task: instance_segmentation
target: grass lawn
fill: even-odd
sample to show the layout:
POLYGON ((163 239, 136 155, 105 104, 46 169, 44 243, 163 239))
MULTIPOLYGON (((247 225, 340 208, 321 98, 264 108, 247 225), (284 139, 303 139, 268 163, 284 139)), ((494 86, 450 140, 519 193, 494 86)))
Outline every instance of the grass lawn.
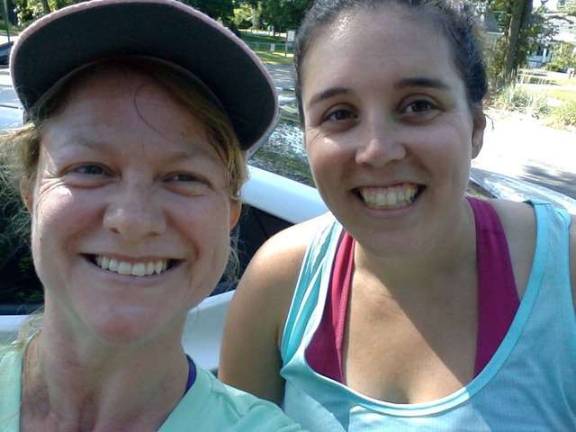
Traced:
POLYGON ((547 96, 564 102, 576 102, 576 84, 574 87, 570 88, 549 89, 545 92, 547 96))
POLYGON ((253 49, 263 62, 274 64, 291 64, 293 56, 292 53, 285 54, 284 50, 285 36, 282 35, 278 36, 274 36, 264 33, 253 33, 245 30, 241 32, 242 39, 253 49), (276 44, 274 52, 270 52, 270 44, 276 44))
POLYGON ((576 102, 576 78, 567 79, 567 74, 542 70, 525 70, 521 70, 520 82, 520 86, 525 89, 530 93, 542 95, 548 98, 558 101, 557 103, 566 102, 576 102))
POLYGON ((285 57, 284 53, 274 52, 255 50, 255 52, 258 56, 264 63, 279 64, 292 64, 293 60, 293 56, 290 52, 285 57))
POLYGON ((544 96, 547 98, 559 101, 556 103, 569 102, 576 102, 576 79, 573 79, 575 85, 556 85, 534 84, 520 84, 520 87, 524 89, 531 94, 544 96))
POLYGON ((285 42, 285 36, 273 36, 266 34, 259 33, 255 33, 245 30, 241 30, 240 32, 243 40, 248 43, 281 43, 285 42))

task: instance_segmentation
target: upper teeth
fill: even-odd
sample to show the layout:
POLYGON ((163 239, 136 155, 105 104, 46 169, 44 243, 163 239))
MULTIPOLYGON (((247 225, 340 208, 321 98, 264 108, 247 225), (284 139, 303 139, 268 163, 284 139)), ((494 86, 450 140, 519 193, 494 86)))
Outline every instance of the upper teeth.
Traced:
POLYGON ((364 201, 368 207, 379 209, 391 209, 404 207, 412 203, 417 192, 417 186, 412 184, 405 184, 401 185, 388 187, 366 187, 360 189, 360 193, 364 201))
POLYGON ((168 260, 161 260, 142 262, 126 262, 104 256, 96 256, 96 263, 100 268, 123 275, 141 276, 149 276, 161 273, 167 269, 168 264, 168 260))

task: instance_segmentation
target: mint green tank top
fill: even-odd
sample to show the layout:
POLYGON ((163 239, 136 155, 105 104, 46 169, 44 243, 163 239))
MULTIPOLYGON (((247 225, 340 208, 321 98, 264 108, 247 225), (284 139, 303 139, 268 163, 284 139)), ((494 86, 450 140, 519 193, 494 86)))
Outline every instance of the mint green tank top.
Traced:
POLYGON ((327 294, 331 266, 342 227, 332 219, 308 247, 284 330, 281 349, 283 364, 281 373, 285 380, 284 410, 287 414, 311 431, 383 431, 482 432, 486 431, 519 432, 576 432, 576 319, 570 279, 569 246, 570 216, 564 211, 542 202, 532 202, 536 215, 537 227, 536 246, 529 280, 519 308, 503 341, 487 365, 468 385, 441 399, 419 404, 397 404, 372 399, 317 373, 306 364, 305 351, 321 319, 327 294))
MULTIPOLYGON (((210 372, 198 367, 195 382, 158 430, 158 432, 184 432, 188 431, 225 432, 304 432, 302 428, 291 420, 275 405, 270 402, 262 400, 242 391, 226 385, 216 379, 210 372)), ((20 432, 20 418, 22 367, 24 346, 0 346, 0 432, 20 432)))

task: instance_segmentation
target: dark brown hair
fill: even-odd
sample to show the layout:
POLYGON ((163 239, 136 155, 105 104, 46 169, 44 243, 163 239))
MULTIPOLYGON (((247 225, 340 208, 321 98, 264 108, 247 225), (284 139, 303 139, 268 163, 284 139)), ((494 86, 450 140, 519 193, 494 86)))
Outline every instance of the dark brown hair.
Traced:
POLYGON ((478 30, 470 9, 465 3, 450 2, 446 0, 316 0, 307 13, 298 31, 295 46, 296 92, 302 125, 304 121, 302 105, 302 87, 303 65, 308 49, 321 34, 321 31, 334 22, 341 14, 360 9, 375 10, 387 5, 404 7, 418 16, 430 20, 442 32, 449 42, 452 51, 454 63, 465 85, 469 104, 473 107, 481 107, 483 99, 487 92, 487 82, 485 66, 478 34, 478 30))

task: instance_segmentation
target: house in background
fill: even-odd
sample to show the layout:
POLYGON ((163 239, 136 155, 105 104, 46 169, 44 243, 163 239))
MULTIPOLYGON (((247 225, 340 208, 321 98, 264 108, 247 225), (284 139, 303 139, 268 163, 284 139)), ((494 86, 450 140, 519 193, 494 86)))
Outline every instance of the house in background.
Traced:
POLYGON ((557 33, 550 44, 541 44, 535 52, 528 57, 527 61, 530 68, 536 68, 543 67, 553 59, 554 51, 565 45, 571 46, 574 53, 576 54, 576 16, 572 16, 567 13, 568 8, 576 8, 576 0, 548 0, 550 1, 541 0, 540 2, 536 1, 534 5, 535 8, 544 5, 547 10, 544 16, 552 22, 557 27, 557 33))

